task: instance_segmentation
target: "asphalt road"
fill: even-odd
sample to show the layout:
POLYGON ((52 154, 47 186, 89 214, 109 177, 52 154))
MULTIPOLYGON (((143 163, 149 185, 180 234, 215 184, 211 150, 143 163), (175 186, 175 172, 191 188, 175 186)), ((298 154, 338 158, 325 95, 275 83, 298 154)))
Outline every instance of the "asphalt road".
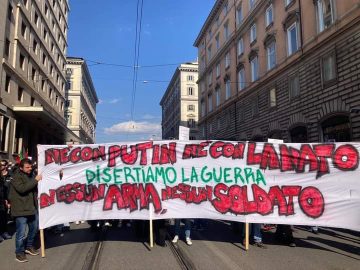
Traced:
MULTIPOLYGON (((303 227, 295 227, 294 235, 296 239, 297 248, 293 248, 277 243, 274 238, 274 231, 264 232, 264 239, 267 249, 263 249, 251 246, 247 252, 242 245, 239 233, 234 232, 230 223, 221 221, 211 221, 205 231, 192 231, 193 245, 188 247, 182 238, 177 244, 173 245, 168 241, 166 247, 154 246, 151 250, 146 239, 140 239, 135 235, 134 226, 130 228, 125 226, 119 228, 114 226, 103 232, 97 231, 91 231, 87 224, 71 225, 71 230, 61 235, 55 235, 48 231, 45 236, 46 244, 46 259, 39 256, 28 256, 29 262, 21 264, 15 261, 14 250, 14 239, 0 243, 0 269, 77 269, 81 270, 92 269, 186 269, 284 269, 288 270, 307 269, 359 269, 360 263, 360 236, 359 232, 338 229, 320 228, 320 233, 316 235, 308 231, 303 227)), ((168 231, 172 236, 172 226, 168 231)))

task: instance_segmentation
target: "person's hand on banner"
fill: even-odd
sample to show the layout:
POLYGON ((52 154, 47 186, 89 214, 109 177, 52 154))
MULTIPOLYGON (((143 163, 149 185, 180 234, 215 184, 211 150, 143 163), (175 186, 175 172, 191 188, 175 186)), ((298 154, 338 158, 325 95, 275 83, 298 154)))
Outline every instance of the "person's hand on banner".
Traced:
POLYGON ((35 180, 38 182, 42 180, 42 175, 40 174, 36 176, 35 175, 35 180))

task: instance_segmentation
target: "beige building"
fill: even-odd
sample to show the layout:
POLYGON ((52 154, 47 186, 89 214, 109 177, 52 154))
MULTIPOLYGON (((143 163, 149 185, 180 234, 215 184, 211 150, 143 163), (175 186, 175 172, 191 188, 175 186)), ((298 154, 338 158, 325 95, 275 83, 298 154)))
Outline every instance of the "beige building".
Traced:
POLYGON ((180 65, 176 70, 161 100, 160 104, 162 108, 162 139, 178 139, 179 135, 179 126, 189 127, 190 131, 189 138, 192 140, 198 139, 198 129, 197 125, 198 119, 198 88, 197 84, 198 76, 198 62, 193 62, 191 63, 185 63, 180 65))
POLYGON ((268 138, 276 138, 291 142, 341 141, 360 140, 360 0, 237 0, 231 1, 217 0, 201 30, 194 44, 198 49, 199 65, 199 99, 200 113, 199 124, 202 138, 264 141, 268 138))
POLYGON ((66 95, 67 101, 65 111, 65 117, 67 120, 67 127, 78 136, 79 140, 73 142, 75 143, 86 144, 95 142, 96 114, 96 105, 99 101, 85 60, 81 58, 71 57, 67 57, 66 74, 67 78, 66 95))
POLYGON ((65 86, 66 80, 65 73, 68 23, 67 22, 69 7, 67 0, 56 0, 52 1, 42 0, 33 1, 29 0, 0 0, 0 56, 2 60, 0 72, 0 96, 1 100, 0 109, 1 117, 0 130, 0 157, 10 159, 22 151, 27 151, 30 156, 36 157, 36 144, 62 144, 67 141, 74 140, 78 137, 67 128, 64 115, 65 101, 65 86))

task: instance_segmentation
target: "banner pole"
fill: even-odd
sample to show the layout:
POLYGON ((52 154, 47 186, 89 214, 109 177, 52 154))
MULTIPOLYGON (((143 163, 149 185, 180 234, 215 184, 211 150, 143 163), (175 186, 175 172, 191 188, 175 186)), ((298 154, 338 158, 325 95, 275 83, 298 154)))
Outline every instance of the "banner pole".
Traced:
POLYGON ((153 248, 153 221, 152 217, 153 209, 152 204, 150 204, 149 211, 149 230, 150 238, 149 236, 150 242, 150 248, 153 248))
POLYGON ((150 223, 150 227, 149 225, 150 229, 150 248, 153 248, 153 220, 151 219, 149 221, 150 223))
POLYGON ((249 223, 245 223, 245 249, 246 251, 249 250, 249 223))
POLYGON ((40 235, 41 251, 41 257, 44 258, 45 256, 45 251, 44 236, 44 230, 42 229, 40 229, 40 235))

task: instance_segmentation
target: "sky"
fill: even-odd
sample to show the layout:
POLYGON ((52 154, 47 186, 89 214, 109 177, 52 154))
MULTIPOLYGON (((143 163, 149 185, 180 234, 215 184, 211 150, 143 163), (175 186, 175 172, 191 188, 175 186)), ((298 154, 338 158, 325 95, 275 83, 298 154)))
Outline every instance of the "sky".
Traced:
POLYGON ((161 110, 160 101, 177 66, 181 63, 197 60, 197 50, 193 44, 214 4, 215 0, 143 0, 142 20, 140 36, 139 57, 139 64, 136 88, 136 92, 133 91, 133 70, 135 54, 135 41, 137 9, 137 0, 92 0, 88 1, 80 0, 70 0, 69 28, 68 41, 68 56, 84 58, 87 62, 99 100, 96 110, 97 125, 96 132, 96 143, 146 140, 151 139, 161 139, 161 110), (133 94, 135 96, 133 110, 131 104, 133 94))

